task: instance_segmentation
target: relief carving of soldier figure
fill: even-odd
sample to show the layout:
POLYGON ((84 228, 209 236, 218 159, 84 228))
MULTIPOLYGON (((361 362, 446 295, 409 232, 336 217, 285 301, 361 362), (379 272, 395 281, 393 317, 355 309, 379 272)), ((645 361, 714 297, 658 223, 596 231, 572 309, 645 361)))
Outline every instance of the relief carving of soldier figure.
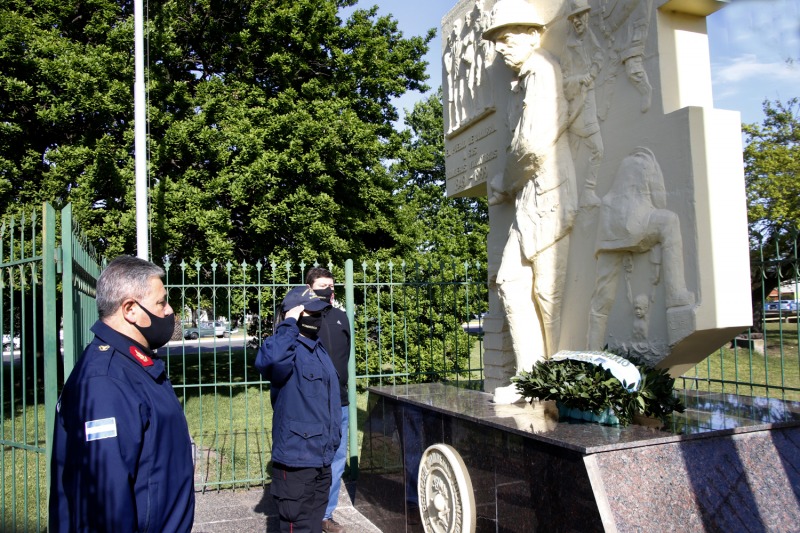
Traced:
POLYGON ((455 20, 452 29, 448 36, 445 51, 443 55, 443 62, 446 74, 447 84, 447 112, 446 116, 447 120, 447 132, 455 131, 459 126, 463 118, 461 107, 461 94, 463 83, 459 76, 461 68, 462 43, 461 40, 461 24, 460 20, 455 20))
POLYGON ((571 0, 568 18, 572 29, 569 33, 561 60, 564 79, 564 93, 569 103, 570 139, 573 156, 578 157, 580 145, 584 145, 589 151, 589 169, 580 198, 580 207, 599 206, 600 201, 595 192, 598 171, 604 154, 604 150, 597 110, 595 91, 595 80, 602 67, 603 61, 603 51, 588 24, 590 7, 587 0, 571 0))
MULTIPOLYGON (((523 0, 500 0, 492 11, 490 27, 483 33, 483 38, 494 42, 496 51, 515 75, 512 81, 508 120, 512 133, 503 173, 493 177, 488 184, 490 205, 514 201, 515 217, 504 247, 496 280, 499 298, 505 312, 518 371, 532 368, 534 363, 550 355, 557 349, 561 326, 561 312, 570 235, 577 210, 577 200, 574 165, 566 131, 568 127, 568 104, 563 93, 563 78, 559 63, 540 46, 545 26, 535 7, 523 0)), ((515 401, 517 393, 513 385, 495 389, 495 402, 506 403, 515 401)))
POLYGON ((493 60, 494 54, 491 42, 482 39, 483 32, 488 22, 487 15, 483 10, 483 0, 476 0, 472 8, 463 16, 453 21, 452 28, 447 37, 442 59, 446 82, 446 98, 447 102, 445 132, 451 133, 465 127, 492 105, 491 87, 487 75, 488 66, 493 60))
POLYGON ((695 295, 687 289, 685 281, 682 236, 677 214, 666 209, 666 193, 662 171, 652 151, 639 146, 623 159, 609 192, 603 197, 599 215, 596 254, 597 259, 595 288, 591 298, 587 342, 588 350, 600 350, 604 349, 608 317, 614 303, 623 262, 629 254, 649 252, 652 269, 651 283, 655 286, 660 283, 663 266, 667 309, 695 304, 695 295))
POLYGON ((476 51, 476 37, 474 33, 474 27, 472 13, 471 11, 465 14, 461 40, 461 59, 459 72, 460 84, 459 92, 460 102, 459 102, 462 121, 468 120, 469 114, 473 107, 474 103, 476 51))
POLYGON ((483 10, 483 0, 476 0, 472 10, 466 14, 466 23, 470 31, 469 45, 465 46, 464 59, 469 62, 468 85, 471 98, 471 113, 475 114, 483 110, 488 105, 489 101, 487 90, 487 64, 492 60, 490 42, 482 40, 482 35, 487 22, 483 10))
POLYGON ((652 89, 644 65, 645 44, 648 36, 652 4, 652 0, 600 0, 600 8, 599 25, 606 43, 608 71, 604 80, 604 102, 599 111, 600 118, 605 119, 610 108, 619 67, 623 65, 628 79, 641 95, 640 109, 643 114, 649 110, 652 98, 652 89))

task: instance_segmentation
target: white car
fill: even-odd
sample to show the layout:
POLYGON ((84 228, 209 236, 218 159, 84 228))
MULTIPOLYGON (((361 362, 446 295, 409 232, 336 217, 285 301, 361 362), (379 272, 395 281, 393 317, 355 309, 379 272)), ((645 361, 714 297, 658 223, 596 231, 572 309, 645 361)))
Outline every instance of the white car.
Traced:
POLYGON ((3 350, 6 351, 13 346, 13 350, 20 350, 20 339, 17 335, 12 338, 9 334, 4 334, 2 338, 2 342, 3 350))
POLYGON ((200 337, 216 337, 221 338, 230 336, 230 332, 222 322, 202 322, 196 327, 185 328, 183 335, 185 339, 197 339, 200 337))

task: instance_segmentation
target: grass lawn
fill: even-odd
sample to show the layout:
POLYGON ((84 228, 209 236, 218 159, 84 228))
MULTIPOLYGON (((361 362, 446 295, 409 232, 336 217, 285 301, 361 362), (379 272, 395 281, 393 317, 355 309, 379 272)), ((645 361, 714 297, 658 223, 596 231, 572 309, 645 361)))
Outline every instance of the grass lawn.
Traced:
POLYGON ((675 387, 714 392, 735 393, 752 396, 765 396, 795 401, 800 401, 800 361, 798 343, 798 323, 784 323, 772 322, 767 324, 765 332, 765 348, 763 354, 744 348, 730 348, 728 344, 684 374, 685 380, 678 379, 675 387))
POLYGON ((44 428, 45 412, 44 405, 39 405, 26 405, 25 410, 19 409, 14 411, 14 416, 9 416, 9 411, 4 411, 2 430, 3 452, 0 458, 0 467, 2 474, 0 481, 0 531, 43 531, 46 525, 47 492, 45 448, 45 432, 44 428), (25 444, 13 446, 7 444, 13 442, 25 444))

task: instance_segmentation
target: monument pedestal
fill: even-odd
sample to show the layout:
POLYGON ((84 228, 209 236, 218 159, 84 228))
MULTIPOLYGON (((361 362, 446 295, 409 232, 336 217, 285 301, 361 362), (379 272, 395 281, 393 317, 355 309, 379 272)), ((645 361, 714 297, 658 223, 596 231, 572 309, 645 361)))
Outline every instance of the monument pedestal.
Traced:
POLYGON ((429 446, 443 442, 459 452, 473 486, 477 532, 704 531, 793 531, 800 520, 800 403, 730 395, 685 393, 686 413, 676 416, 669 432, 637 425, 614 427, 569 421, 557 422, 557 410, 547 402, 533 407, 528 404, 495 405, 488 393, 438 383, 371 388, 361 453, 356 507, 385 533, 422 531, 416 498, 417 473, 421 456, 429 446))

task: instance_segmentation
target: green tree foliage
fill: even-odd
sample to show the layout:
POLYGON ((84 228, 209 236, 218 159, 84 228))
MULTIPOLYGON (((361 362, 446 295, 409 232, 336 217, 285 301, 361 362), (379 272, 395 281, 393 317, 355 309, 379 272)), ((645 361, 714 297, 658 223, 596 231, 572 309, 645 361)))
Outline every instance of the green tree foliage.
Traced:
POLYGON ((748 215, 752 236, 759 240, 775 242, 790 234, 800 221, 800 120, 798 116, 800 105, 798 98, 793 98, 786 103, 765 101, 763 107, 765 118, 762 125, 752 124, 743 126, 747 144, 744 153, 748 206, 748 215))
POLYGON ((48 200, 59 206, 72 200, 91 239, 103 248, 122 249, 133 234, 132 200, 129 184, 132 173, 131 144, 133 58, 131 53, 133 40, 131 5, 100 0, 89 3, 46 0, 4 0, 0 5, 0 212, 19 211, 48 200))
POLYGON ((478 375, 469 371, 482 367, 482 361, 474 357, 477 337, 468 335, 460 325, 472 315, 485 310, 486 266, 456 263, 423 265, 389 261, 362 264, 359 272, 355 273, 356 288, 353 302, 356 309, 354 331, 358 374, 370 376, 369 383, 398 383, 477 379, 478 375))
MULTIPOLYGON (((152 256, 191 261, 308 258, 344 259, 389 249, 404 253, 393 177, 383 162, 397 158, 402 138, 392 126, 398 115, 391 100, 409 90, 425 90, 425 63, 421 59, 435 33, 405 39, 392 18, 377 16, 377 8, 355 10, 346 21, 339 18, 340 9, 355 5, 355 0, 155 0, 148 3, 147 54, 152 256)), ((132 103, 133 57, 132 4, 126 1, 4 0, 0 6, 0 210, 48 200, 58 205, 73 202, 77 219, 98 251, 109 256, 134 251, 135 222, 132 103)))
POLYGON ((395 181, 399 208, 398 215, 403 228, 401 249, 409 249, 404 261, 378 261, 362 264, 362 283, 357 280, 358 329, 363 336, 362 342, 357 342, 357 363, 362 371, 375 377, 396 372, 409 374, 399 380, 423 381, 469 378, 470 358, 477 340, 463 331, 460 325, 486 310, 486 240, 488 232, 488 210, 486 198, 450 198, 446 196, 442 98, 441 90, 415 105, 405 118, 406 128, 401 148, 391 168, 395 181))
POLYGON ((440 88, 439 92, 416 104, 405 120, 408 127, 398 159, 392 167, 398 184, 403 223, 410 246, 414 246, 417 260, 428 262, 447 261, 451 256, 486 263, 486 241, 489 227, 487 198, 483 197, 447 197, 445 183, 445 155, 444 151, 442 93, 440 88))
POLYGON ((752 280, 754 316, 754 327, 759 328, 763 297, 779 285, 781 280, 795 279, 797 264, 791 259, 797 257, 798 233, 800 226, 800 113, 800 100, 793 98, 784 103, 765 101, 763 107, 765 117, 761 125, 751 124, 742 126, 746 141, 744 156, 748 209, 753 265, 763 264, 762 268, 754 267, 751 272, 752 280))

